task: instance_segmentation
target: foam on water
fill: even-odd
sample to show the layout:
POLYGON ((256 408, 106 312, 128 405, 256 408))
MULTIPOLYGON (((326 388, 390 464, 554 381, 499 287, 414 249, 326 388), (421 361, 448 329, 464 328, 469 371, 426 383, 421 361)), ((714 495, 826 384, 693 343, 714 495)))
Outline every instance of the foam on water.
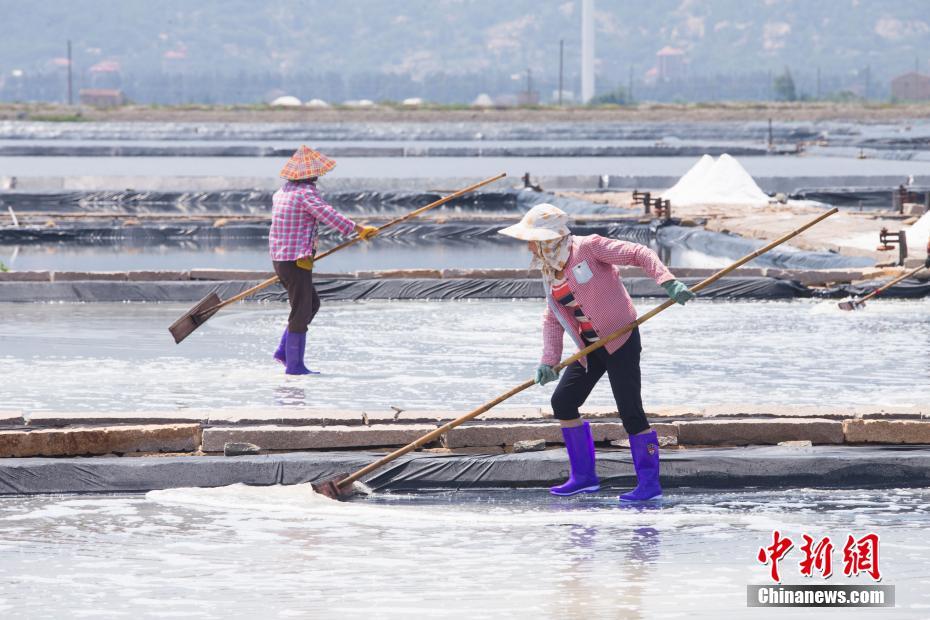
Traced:
POLYGON ((334 500, 312 491, 309 484, 263 487, 237 484, 219 488, 186 488, 152 491, 146 494, 146 499, 161 504, 186 506, 201 510, 240 514, 251 511, 283 518, 325 519, 326 524, 365 526, 388 522, 408 526, 437 526, 461 524, 464 519, 474 528, 501 526, 512 528, 530 528, 571 524, 581 526, 609 525, 613 527, 634 526, 647 519, 651 524, 675 528, 707 525, 764 530, 787 526, 784 520, 776 522, 771 516, 730 511, 693 512, 682 505, 680 499, 668 499, 650 505, 632 506, 621 504, 610 494, 577 498, 573 500, 553 499, 543 490, 537 491, 541 505, 489 505, 457 507, 409 507, 404 495, 379 494, 371 500, 357 498, 351 501, 334 500))

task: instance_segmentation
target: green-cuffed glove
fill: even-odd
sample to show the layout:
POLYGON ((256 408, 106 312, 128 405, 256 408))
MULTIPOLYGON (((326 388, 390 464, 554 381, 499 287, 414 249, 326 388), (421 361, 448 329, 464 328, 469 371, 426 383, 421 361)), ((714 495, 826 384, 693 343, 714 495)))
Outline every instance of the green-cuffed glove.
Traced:
POLYGON ((662 283, 661 285, 666 291, 669 297, 679 304, 683 305, 695 297, 695 294, 684 284, 677 280, 672 280, 662 283))
POLYGON ((537 368, 535 374, 535 382, 540 385, 544 385, 549 382, 556 380, 558 377, 558 372, 555 371, 553 367, 545 364, 540 364, 537 368))

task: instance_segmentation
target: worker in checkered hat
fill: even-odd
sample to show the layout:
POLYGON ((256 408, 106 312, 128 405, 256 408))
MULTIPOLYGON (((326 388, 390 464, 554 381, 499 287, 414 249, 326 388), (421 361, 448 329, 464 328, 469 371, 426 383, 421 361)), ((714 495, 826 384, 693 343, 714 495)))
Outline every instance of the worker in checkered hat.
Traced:
POLYGON ((274 193, 271 229, 269 235, 269 246, 275 272, 286 290, 291 308, 287 326, 273 357, 285 366, 285 373, 291 375, 319 374, 306 367, 304 360, 308 326, 320 308, 320 298, 313 284, 312 269, 320 223, 348 236, 354 232, 365 241, 377 233, 377 228, 356 223, 338 212, 321 197, 315 182, 335 167, 335 160, 302 145, 285 165, 280 174, 286 181, 283 187, 274 193))
MULTIPOLYGON (((529 210, 519 223, 498 232, 525 241, 533 255, 533 266, 541 269, 548 304, 543 315, 543 354, 535 376, 535 382, 541 385, 559 378, 555 367, 561 359, 564 333, 569 334, 579 350, 634 322, 637 317, 632 301, 620 278, 617 266, 639 266, 678 303, 684 304, 695 295, 670 272, 653 251, 642 245, 595 235, 574 236, 568 227, 569 215, 551 204, 539 204, 529 210)), ((646 417, 641 399, 640 338, 638 328, 610 341, 581 359, 567 366, 551 398, 554 417, 559 419, 570 463, 569 481, 549 489, 552 494, 562 496, 598 491, 600 487, 595 465, 595 448, 590 425, 581 419, 579 409, 602 376, 607 373, 624 429, 629 435, 630 447, 638 484, 635 489, 620 496, 620 501, 642 501, 660 498, 658 438, 646 417)))

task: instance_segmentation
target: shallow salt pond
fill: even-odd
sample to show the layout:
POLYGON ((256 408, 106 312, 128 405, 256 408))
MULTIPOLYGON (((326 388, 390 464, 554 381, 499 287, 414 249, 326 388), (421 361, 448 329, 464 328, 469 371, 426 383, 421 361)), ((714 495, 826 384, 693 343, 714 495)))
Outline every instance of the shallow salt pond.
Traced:
MULTIPOLYGON (((846 578, 842 573, 842 548, 848 535, 880 534, 881 584, 896 586, 897 609, 818 610, 818 617, 925 617, 930 609, 930 551, 921 541, 930 521, 930 493, 927 489, 738 491, 672 490, 658 507, 620 507, 612 493, 568 499, 550 498, 544 490, 445 492, 417 495, 378 495, 341 504, 312 494, 307 485, 287 487, 234 486, 212 489, 174 489, 141 495, 0 497, 0 616, 11 618, 105 617, 110 618, 348 617, 355 618, 463 617, 484 618, 636 618, 747 618, 746 585, 770 583, 769 568, 755 560, 759 548, 771 544, 773 528, 798 542, 779 567, 783 583, 828 584, 872 583, 869 577, 846 578), (834 576, 802 578, 798 566, 802 534, 834 541, 834 576)), ((811 615, 811 610, 753 609, 752 617, 781 618, 811 615)))
MULTIPOLYGON (((239 304, 216 315, 179 345, 175 345, 166 328, 192 304, 0 304, 0 401, 3 409, 87 412, 254 406, 307 406, 386 410, 390 407, 469 410, 531 377, 540 356, 543 301, 476 301, 418 301, 325 302, 309 333, 308 364, 324 374, 311 377, 287 377, 271 357, 286 322, 287 307, 284 303, 239 304)), ((862 312, 840 312, 832 300, 716 302, 703 300, 667 310, 643 326, 643 393, 646 409, 669 405, 701 406, 725 403, 831 405, 921 405, 930 402, 930 300, 872 300, 862 312)), ((532 388, 511 399, 507 404, 548 406, 552 385, 532 388)), ((606 380, 589 397, 590 405, 613 405, 606 380)), ((659 298, 636 300, 640 314, 658 304, 659 298)))
MULTIPOLYGON (((675 157, 340 157, 333 177, 365 178, 486 177, 502 172, 518 179, 528 170, 533 175, 589 175, 596 174, 658 176, 681 176, 698 160, 693 156, 675 157)), ((0 156, 0 169, 7 175, 22 177, 41 176, 43 171, 54 170, 62 176, 189 176, 276 177, 282 164, 282 157, 102 157, 46 156, 22 157, 0 156)), ((930 162, 847 158, 823 156, 745 156, 738 159, 753 177, 786 176, 842 176, 917 175, 930 174, 930 162)))

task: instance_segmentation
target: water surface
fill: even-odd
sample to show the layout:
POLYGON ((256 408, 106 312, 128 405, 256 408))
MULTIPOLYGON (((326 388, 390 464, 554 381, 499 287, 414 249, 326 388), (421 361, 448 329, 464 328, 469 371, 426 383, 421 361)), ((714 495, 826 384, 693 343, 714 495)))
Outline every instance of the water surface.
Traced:
MULTIPOLYGON (((287 319, 286 303, 241 303, 216 315, 181 344, 175 345, 166 328, 191 307, 187 304, 0 304, 0 401, 5 409, 87 412, 249 406, 309 406, 378 410, 415 408, 469 410, 532 377, 541 353, 542 300, 514 301, 475 300, 450 302, 420 301, 325 302, 310 331, 307 358, 310 366, 324 373, 314 377, 287 377, 271 357, 287 319)), ((930 403, 930 371, 925 353, 930 349, 930 300, 874 300, 860 313, 838 311, 835 301, 714 302, 702 300, 664 312, 643 326, 643 393, 646 409, 668 405, 701 406, 726 403, 830 405, 916 405, 930 403)), ((547 407, 553 387, 533 387, 507 402, 547 407)), ((614 403, 606 380, 590 396, 589 405, 607 405, 614 403)), ((644 298, 635 304, 641 314, 662 301, 644 298)))
MULTIPOLYGON (((544 490, 386 495, 341 504, 312 494, 308 487, 234 487, 156 491, 143 496, 49 496, 0 498, 0 614, 7 618, 140 617, 228 618, 232 617, 471 618, 747 618, 746 585, 770 583, 768 568, 754 559, 760 547, 771 544, 773 528, 799 542, 804 534, 843 542, 848 534, 879 533, 882 585, 895 585, 898 609, 818 610, 818 617, 925 617, 930 609, 930 551, 920 540, 930 523, 930 493, 927 489, 738 491, 679 490, 669 494, 660 508, 619 507, 612 492, 566 500, 547 497, 544 490)), ((800 577, 797 548, 780 565, 783 583, 832 584, 871 583, 868 577, 843 577, 840 542, 831 579, 800 577)), ((752 610, 752 617, 774 618, 801 617, 805 610, 752 610)))

